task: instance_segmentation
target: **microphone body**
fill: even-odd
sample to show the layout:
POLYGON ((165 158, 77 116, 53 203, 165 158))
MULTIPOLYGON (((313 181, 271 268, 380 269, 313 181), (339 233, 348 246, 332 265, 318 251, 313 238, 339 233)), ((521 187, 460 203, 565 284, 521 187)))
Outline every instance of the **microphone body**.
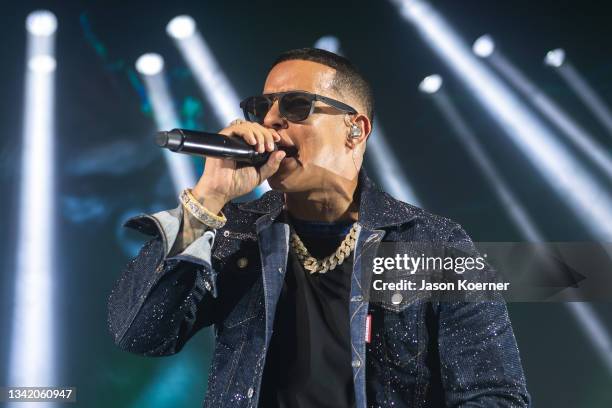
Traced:
MULTIPOLYGON (((229 159, 250 165, 256 166, 264 164, 268 159, 272 152, 267 152, 259 153, 250 145, 241 138, 234 136, 225 136, 220 134, 180 129, 173 129, 169 131, 162 131, 157 133, 156 141, 157 145, 175 152, 229 159)), ((281 146, 275 145, 275 151, 280 149, 286 151, 288 157, 294 156, 296 151, 295 147, 289 146, 281 146)))

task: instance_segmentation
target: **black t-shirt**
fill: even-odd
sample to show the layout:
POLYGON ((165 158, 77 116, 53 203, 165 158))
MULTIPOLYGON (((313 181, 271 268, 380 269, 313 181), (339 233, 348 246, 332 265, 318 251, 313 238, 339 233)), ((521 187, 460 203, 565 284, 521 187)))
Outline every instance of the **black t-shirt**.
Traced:
MULTIPOLYGON (((311 273, 305 269, 290 248, 285 279, 276 310, 273 332, 264 370, 259 403, 260 408, 304 408, 308 407, 327 408, 346 408, 355 406, 354 388, 352 378, 349 314, 349 302, 352 265, 352 253, 341 265, 326 273, 311 273)), ((311 255, 320 259, 333 253, 351 228, 352 223, 334 224, 290 220, 311 255)))

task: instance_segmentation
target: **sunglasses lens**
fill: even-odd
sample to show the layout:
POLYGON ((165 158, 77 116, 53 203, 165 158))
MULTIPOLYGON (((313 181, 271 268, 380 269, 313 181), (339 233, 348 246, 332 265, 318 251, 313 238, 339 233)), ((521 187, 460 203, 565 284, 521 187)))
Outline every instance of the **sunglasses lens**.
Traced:
POLYGON ((298 93, 284 94, 280 101, 280 109, 282 114, 290 121, 303 121, 309 116, 313 99, 307 95, 298 93))
POLYGON ((248 99, 245 103, 245 109, 246 119, 254 122, 263 123, 263 121, 270 108, 270 102, 267 98, 260 96, 256 96, 248 99))

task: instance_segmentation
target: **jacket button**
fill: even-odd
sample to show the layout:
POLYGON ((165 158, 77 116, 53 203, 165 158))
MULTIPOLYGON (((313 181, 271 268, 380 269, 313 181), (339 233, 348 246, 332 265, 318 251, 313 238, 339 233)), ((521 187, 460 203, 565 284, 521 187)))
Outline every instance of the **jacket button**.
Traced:
POLYGON ((248 398, 252 398, 254 391, 255 390, 251 387, 250 387, 247 392, 247 396, 248 398))
POLYGON ((237 260, 237 266, 242 269, 245 268, 248 264, 248 260, 246 257, 242 257, 237 260))
POLYGON ((403 299, 403 297, 401 293, 394 293, 391 298, 391 302, 395 305, 397 305, 401 303, 403 299))
POLYGON ((360 367, 361 363, 359 360, 353 360, 352 363, 352 367, 356 368, 360 367))
POLYGON ((229 237, 230 233, 229 230, 225 230, 223 233, 224 238, 225 237, 229 237))

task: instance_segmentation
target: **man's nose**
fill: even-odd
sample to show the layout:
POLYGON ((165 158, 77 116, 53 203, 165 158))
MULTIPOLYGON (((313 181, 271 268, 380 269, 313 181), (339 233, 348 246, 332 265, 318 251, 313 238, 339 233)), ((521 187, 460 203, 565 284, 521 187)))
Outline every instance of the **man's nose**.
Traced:
POLYGON ((282 129, 286 127, 286 119, 282 118, 279 110, 279 104, 278 100, 275 100, 264 118, 263 125, 266 127, 272 128, 276 130, 282 129))

